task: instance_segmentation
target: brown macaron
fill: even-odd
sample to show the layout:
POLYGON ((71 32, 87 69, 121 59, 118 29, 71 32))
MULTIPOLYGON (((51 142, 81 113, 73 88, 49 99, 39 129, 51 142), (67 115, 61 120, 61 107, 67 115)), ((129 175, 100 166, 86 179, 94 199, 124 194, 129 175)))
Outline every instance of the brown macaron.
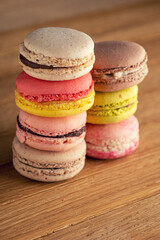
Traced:
POLYGON ((144 78, 148 74, 147 59, 147 54, 144 48, 140 45, 136 43, 127 41, 107 41, 103 42, 99 42, 95 44, 95 54, 96 60, 91 73, 95 84, 95 90, 102 92, 107 92, 118 91, 139 84, 144 78))

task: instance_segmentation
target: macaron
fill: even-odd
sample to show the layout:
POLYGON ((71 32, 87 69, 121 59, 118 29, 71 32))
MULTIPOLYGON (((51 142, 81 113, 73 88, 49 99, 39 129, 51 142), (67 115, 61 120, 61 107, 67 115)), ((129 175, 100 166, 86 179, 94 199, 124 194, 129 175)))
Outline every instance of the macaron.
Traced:
POLYGON ((73 177, 79 173, 83 168, 85 163, 86 145, 84 140, 78 145, 70 150, 63 152, 42 151, 37 149, 32 148, 23 143, 20 143, 16 136, 13 141, 13 146, 12 144, 13 152, 13 164, 16 170, 22 175, 28 178, 39 181, 46 182, 62 181, 73 177))
POLYGON ((84 75, 89 72, 92 68, 95 60, 94 53, 94 43, 92 39, 86 34, 82 32, 72 29, 68 28, 50 27, 45 28, 40 28, 28 34, 20 45, 19 49, 20 53, 19 60, 23 68, 23 70, 31 76, 44 80, 68 80, 72 79, 77 78, 84 75))
POLYGON ((131 153, 138 147, 139 141, 139 124, 137 118, 134 116, 130 116, 130 117, 118 123, 112 124, 105 124, 99 125, 91 124, 87 124, 86 140, 87 146, 87 155, 94 158, 103 159, 113 159, 125 156, 131 153))
POLYGON ((96 59, 95 63, 93 67, 92 74, 95 84, 95 90, 102 92, 107 92, 118 91, 127 88, 129 88, 140 83, 144 79, 148 72, 147 61, 147 54, 144 48, 140 45, 134 42, 124 41, 107 41, 95 43, 95 55, 96 59))
POLYGON ((74 115, 85 111, 89 109, 93 105, 94 99, 94 95, 93 82, 92 77, 90 73, 88 73, 78 78, 72 80, 64 81, 44 81, 30 76, 24 72, 23 72, 18 75, 16 82, 16 86, 15 97, 16 105, 22 110, 35 115, 47 117, 62 117, 74 115))
POLYGON ((94 104, 92 108, 88 110, 87 115, 87 121, 88 123, 99 124, 103 124, 114 123, 122 121, 135 113, 137 108, 137 102, 138 89, 137 85, 133 86, 133 87, 126 89, 114 92, 97 92, 96 91, 94 104))
POLYGON ((21 143, 24 143, 32 147, 40 150, 53 151, 66 151, 74 147, 84 140, 85 135, 86 131, 86 112, 79 113, 79 114, 68 117, 52 118, 42 117, 36 116, 20 110, 19 114, 17 117, 16 131, 16 135, 21 143))

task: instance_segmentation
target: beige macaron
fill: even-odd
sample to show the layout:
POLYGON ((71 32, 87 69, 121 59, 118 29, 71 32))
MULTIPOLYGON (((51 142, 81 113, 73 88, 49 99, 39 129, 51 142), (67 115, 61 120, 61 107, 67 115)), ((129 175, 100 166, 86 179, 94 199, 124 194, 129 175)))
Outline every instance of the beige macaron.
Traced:
POLYGON ((44 151, 32 148, 22 142, 21 144, 16 136, 13 141, 12 149, 13 151, 13 164, 16 170, 22 175, 28 178, 39 181, 46 182, 62 181, 73 177, 79 173, 83 168, 85 163, 86 145, 84 140, 78 145, 70 150, 66 151, 56 152, 48 151, 44 151))
POLYGON ((82 32, 68 28, 49 27, 47 28, 41 28, 34 31, 28 34, 20 45, 20 55, 19 59, 24 71, 31 76, 37 78, 44 80, 54 80, 52 81, 67 80, 74 79, 86 74, 92 69, 95 60, 94 53, 94 43, 90 36, 82 32))

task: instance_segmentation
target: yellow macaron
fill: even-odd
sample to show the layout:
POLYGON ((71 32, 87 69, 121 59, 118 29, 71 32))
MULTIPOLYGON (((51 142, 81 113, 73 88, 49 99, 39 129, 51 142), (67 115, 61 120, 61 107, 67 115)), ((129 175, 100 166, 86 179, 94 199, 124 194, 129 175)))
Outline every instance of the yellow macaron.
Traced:
POLYGON ((133 86, 133 87, 126 89, 114 92, 96 92, 94 104, 92 108, 88 111, 87 122, 90 123, 97 124, 101 124, 114 123, 119 122, 127 118, 132 115, 136 112, 138 100, 137 99, 138 93, 138 89, 137 85, 133 86))

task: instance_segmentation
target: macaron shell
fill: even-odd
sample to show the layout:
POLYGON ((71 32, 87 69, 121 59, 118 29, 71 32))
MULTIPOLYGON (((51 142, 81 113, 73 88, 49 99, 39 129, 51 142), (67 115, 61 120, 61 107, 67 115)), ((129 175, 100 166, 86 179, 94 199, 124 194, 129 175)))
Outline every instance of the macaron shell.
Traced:
POLYGON ((87 131, 86 140, 90 139, 90 142, 93 144, 101 144, 107 140, 115 140, 119 139, 128 138, 128 136, 137 136, 137 132, 139 128, 139 123, 136 117, 133 115, 123 121, 120 122, 115 124, 101 124, 103 125, 89 124, 87 122, 87 131))
POLYGON ((135 96, 137 96, 138 92, 138 88, 136 84, 135 86, 134 86, 130 88, 114 92, 105 92, 107 93, 96 92, 94 104, 95 107, 95 105, 102 106, 108 104, 113 104, 122 102, 128 99, 130 99, 135 96))
POLYGON ((37 103, 32 101, 29 101, 24 98, 16 91, 15 92, 15 98, 16 104, 19 108, 28 113, 39 116, 46 117, 63 117, 70 116, 83 112, 87 111, 93 104, 94 100, 94 96, 95 94, 93 89, 87 96, 81 99, 74 101, 54 101, 41 103, 37 103))
POLYGON ((125 68, 136 67, 142 64, 144 61, 146 57, 146 52, 144 48, 140 45, 134 42, 124 41, 104 41, 106 42, 101 42, 95 43, 95 52, 96 60, 93 69, 110 69, 125 68))
POLYGON ((76 59, 82 58, 92 53, 94 48, 94 43, 92 39, 86 34, 82 32, 73 29, 67 28, 52 27, 48 27, 46 28, 40 28, 35 30, 27 35, 24 40, 24 44, 27 49, 32 52, 46 56, 57 58, 76 59))
POLYGON ((30 76, 24 72, 21 72, 18 76, 16 80, 16 87, 19 93, 25 95, 35 96, 44 95, 63 94, 70 94, 77 93, 85 91, 89 89, 92 83, 92 77, 90 73, 76 79, 72 80, 56 82, 52 81, 44 81, 30 76))

